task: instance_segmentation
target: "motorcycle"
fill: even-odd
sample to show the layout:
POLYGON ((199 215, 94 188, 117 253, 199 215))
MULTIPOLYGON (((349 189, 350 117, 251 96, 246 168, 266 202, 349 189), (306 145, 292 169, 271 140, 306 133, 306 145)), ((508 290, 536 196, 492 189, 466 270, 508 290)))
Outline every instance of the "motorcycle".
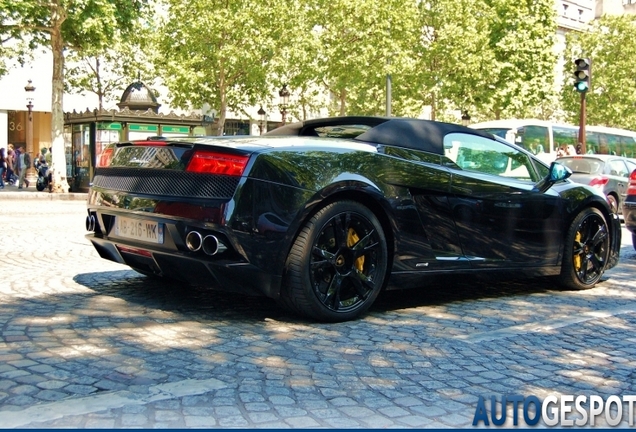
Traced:
POLYGON ((46 161, 38 161, 35 166, 38 176, 36 183, 36 187, 37 191, 42 191, 46 189, 50 192, 52 189, 52 174, 50 170, 46 161))

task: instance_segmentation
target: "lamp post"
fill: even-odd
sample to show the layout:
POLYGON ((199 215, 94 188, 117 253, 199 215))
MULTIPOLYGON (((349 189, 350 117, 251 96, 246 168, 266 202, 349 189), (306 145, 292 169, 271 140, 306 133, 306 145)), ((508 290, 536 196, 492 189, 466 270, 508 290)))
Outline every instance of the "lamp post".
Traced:
MULTIPOLYGON (((35 91, 35 87, 32 84, 32 80, 29 79, 27 84, 24 88, 26 95, 28 113, 26 133, 26 151, 30 156, 31 160, 34 161, 33 140, 33 110, 34 106, 33 101, 34 100, 33 93, 35 91)), ((35 183, 36 177, 33 168, 29 167, 27 170, 26 177, 27 181, 35 183)))
POLYGON ((463 127, 464 126, 468 126, 470 123, 471 117, 468 113, 467 111, 463 111, 463 113, 461 117, 463 127))
POLYGON ((279 92, 279 98, 280 96, 279 105, 280 111, 282 118, 282 125, 285 125, 286 121, 286 117, 289 99, 290 94, 287 88, 287 84, 284 84, 280 91, 279 92))
POLYGON ((262 135, 264 130, 266 127, 266 113, 261 104, 260 108, 257 113, 259 115, 260 127, 259 126, 260 131, 260 135, 262 135))

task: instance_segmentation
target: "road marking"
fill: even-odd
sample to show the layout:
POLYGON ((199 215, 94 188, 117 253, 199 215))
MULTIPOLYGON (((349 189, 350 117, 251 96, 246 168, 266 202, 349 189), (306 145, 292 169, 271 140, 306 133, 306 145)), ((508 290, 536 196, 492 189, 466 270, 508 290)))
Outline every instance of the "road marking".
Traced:
POLYGON ((132 405, 143 405, 157 401, 197 395, 220 389, 227 388, 226 384, 214 378, 205 380, 190 379, 152 386, 148 386, 148 394, 138 394, 126 390, 104 393, 78 398, 71 398, 54 402, 35 405, 19 411, 0 411, 0 424, 2 428, 19 428, 34 422, 46 422, 56 420, 68 416, 82 415, 132 405))
POLYGON ((547 333, 555 329, 593 320, 600 319, 623 314, 636 313, 636 305, 629 307, 623 307, 614 309, 585 312, 577 316, 568 317, 529 323, 505 328, 497 330, 454 336, 454 339, 458 339, 468 343, 477 343, 512 337, 523 334, 532 333, 547 333))

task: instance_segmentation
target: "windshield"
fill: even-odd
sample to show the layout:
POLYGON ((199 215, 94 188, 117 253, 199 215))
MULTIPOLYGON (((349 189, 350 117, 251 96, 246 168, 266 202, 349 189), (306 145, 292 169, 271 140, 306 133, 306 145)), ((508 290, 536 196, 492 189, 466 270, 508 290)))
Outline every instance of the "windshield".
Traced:
POLYGON ((510 129, 500 128, 483 128, 482 131, 487 132, 505 139, 506 138, 506 134, 508 133, 510 129))
POLYGON ((603 162, 597 159, 587 158, 574 157, 570 158, 564 157, 566 158, 559 158, 558 162, 564 165, 570 169, 573 173, 592 174, 601 174, 603 167, 603 162))

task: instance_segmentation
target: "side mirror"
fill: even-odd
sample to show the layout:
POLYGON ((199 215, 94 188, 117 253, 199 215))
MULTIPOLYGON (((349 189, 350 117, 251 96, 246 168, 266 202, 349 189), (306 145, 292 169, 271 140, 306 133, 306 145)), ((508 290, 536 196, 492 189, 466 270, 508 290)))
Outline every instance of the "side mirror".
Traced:
POLYGON ((568 178, 572 175, 572 171, 567 167, 558 162, 552 162, 550 166, 548 175, 542 179, 536 184, 535 189, 540 192, 544 192, 557 182, 562 181, 568 178))
POLYGON ((572 171, 567 167, 557 162, 553 162, 550 166, 549 173, 549 180, 553 183, 564 180, 568 178, 572 175, 572 171))

